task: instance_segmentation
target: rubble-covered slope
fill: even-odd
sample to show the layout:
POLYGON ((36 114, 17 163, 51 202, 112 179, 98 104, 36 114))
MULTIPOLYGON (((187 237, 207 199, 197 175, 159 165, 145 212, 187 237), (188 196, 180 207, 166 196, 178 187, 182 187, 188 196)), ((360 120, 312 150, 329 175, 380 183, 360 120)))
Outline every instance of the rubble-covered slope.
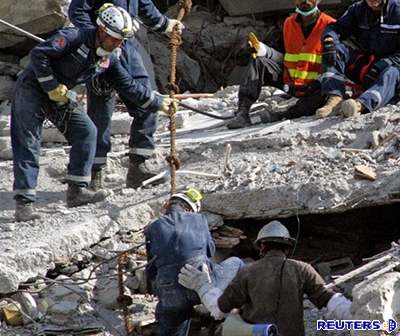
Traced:
MULTIPOLYGON (((270 124, 260 124, 240 130, 227 130, 220 121, 181 110, 179 118, 183 128, 178 129, 178 147, 182 174, 178 174, 178 186, 195 185, 205 192, 204 209, 228 218, 275 218, 307 213, 325 213, 343 211, 357 207, 393 202, 399 198, 400 180, 398 139, 400 115, 398 106, 390 106, 377 112, 346 120, 339 116, 323 119, 310 117, 270 124), (355 167, 360 165, 369 167, 377 173, 374 181, 355 177, 355 167), (209 174, 205 176, 185 174, 187 170, 209 174), (232 151, 227 160, 226 152, 230 145, 232 151), (377 147, 371 149, 371 143, 377 147)), ((65 187, 61 182, 67 161, 68 147, 63 144, 44 149, 42 153, 37 206, 42 216, 41 220, 28 223, 13 223, 12 174, 12 161, 0 161, 0 250, 0 293, 16 290, 18 283, 52 268, 54 260, 66 257, 122 229, 140 228, 150 221, 169 192, 169 183, 136 190, 123 188, 128 159, 126 155, 128 136, 121 134, 113 136, 114 151, 110 156, 105 185, 114 192, 106 201, 100 204, 70 209, 66 208, 63 202, 65 187)), ((214 98, 185 102, 214 113, 229 115, 236 104, 236 88, 227 88, 214 98)), ((162 169, 168 168, 164 159, 169 149, 169 137, 166 129, 166 120, 162 120, 157 135, 158 152, 150 161, 162 169)), ((258 108, 265 108, 271 105, 269 95, 271 90, 265 89, 258 108)), ((117 113, 115 117, 119 120, 130 117, 117 113)), ((114 132, 126 132, 126 126, 114 132)))

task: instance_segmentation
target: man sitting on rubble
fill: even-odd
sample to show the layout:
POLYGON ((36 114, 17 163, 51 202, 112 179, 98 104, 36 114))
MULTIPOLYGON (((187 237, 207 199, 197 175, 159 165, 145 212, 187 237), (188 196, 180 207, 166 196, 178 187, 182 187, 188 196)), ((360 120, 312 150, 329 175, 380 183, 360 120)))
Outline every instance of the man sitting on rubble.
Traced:
MULTIPOLYGON (((96 127, 88 116, 73 109, 67 96, 73 87, 107 70, 112 74, 115 85, 124 88, 133 99, 137 98, 136 87, 132 78, 120 65, 116 51, 125 39, 132 37, 139 26, 122 7, 111 6, 99 15, 97 22, 98 26, 87 29, 69 28, 61 30, 47 40, 40 44, 31 51, 31 62, 18 79, 12 104, 11 123, 11 133, 14 167, 14 187, 16 203, 15 220, 20 221, 36 220, 40 216, 32 211, 32 204, 36 197, 36 189, 39 170, 39 156, 42 126, 45 118, 49 119, 64 135, 71 146, 66 178, 68 185, 66 200, 68 206, 73 207, 100 201, 106 197, 104 192, 93 193, 85 189, 90 181, 93 162, 96 149, 96 127)), ((158 97, 148 108, 155 113, 160 108, 168 111, 168 106, 164 106, 165 101, 158 97)))
MULTIPOLYGON (((111 149, 111 119, 115 106, 116 97, 114 89, 116 90, 120 98, 126 106, 129 113, 133 118, 130 131, 129 148, 129 166, 126 181, 127 188, 139 188, 142 182, 158 174, 156 170, 150 168, 145 162, 153 154, 155 147, 154 134, 156 130, 157 115, 152 112, 152 105, 157 101, 157 97, 152 90, 148 73, 144 66, 142 58, 139 52, 139 42, 137 38, 133 38, 126 41, 121 47, 122 51, 120 59, 121 65, 132 78, 136 86, 137 95, 144 98, 132 100, 129 92, 113 85, 112 76, 107 72, 87 84, 88 104, 88 114, 98 129, 96 154, 94 164, 92 168, 92 176, 91 187, 95 190, 102 188, 103 180, 103 170, 106 165, 108 153, 111 149)), ((86 28, 95 26, 97 13, 113 3, 125 9, 134 18, 139 17, 149 27, 154 31, 162 33, 170 34, 176 24, 181 32, 183 24, 160 13, 151 0, 72 0, 68 11, 71 22, 77 27, 86 28)))
POLYGON ((206 215, 199 214, 202 196, 199 191, 193 188, 189 188, 185 191, 173 194, 165 206, 166 210, 165 214, 149 225, 145 232, 147 247, 148 260, 153 260, 148 268, 148 275, 159 301, 156 308, 156 317, 159 323, 161 336, 187 336, 190 328, 190 318, 194 305, 200 304, 200 300, 195 292, 187 289, 178 284, 178 275, 181 268, 186 264, 192 265, 194 269, 207 269, 208 275, 215 286, 223 290, 244 263, 238 258, 232 257, 219 264, 212 263, 209 258, 213 257, 215 250, 215 246, 209 231, 206 215))
POLYGON ((363 0, 351 5, 335 24, 329 26, 322 36, 323 44, 323 58, 322 93, 327 96, 326 104, 317 111, 318 116, 325 117, 337 113, 340 109, 345 118, 373 111, 389 103, 397 94, 400 82, 400 2, 396 0, 363 0), (365 91, 355 99, 351 98, 343 101, 345 90, 345 75, 362 86, 365 91), (342 42, 350 37, 353 37, 356 48, 350 47, 342 42))
POLYGON ((295 244, 295 239, 291 238, 287 229, 278 221, 272 221, 260 230, 255 243, 260 248, 260 253, 263 258, 240 269, 227 288, 223 291, 213 286, 208 277, 206 270, 199 270, 190 265, 185 265, 179 276, 179 283, 187 288, 195 290, 213 317, 221 319, 235 308, 240 309, 241 318, 247 323, 256 324, 274 324, 278 327, 279 335, 286 336, 295 336, 304 335, 303 312, 303 295, 307 294, 308 298, 319 308, 327 306, 328 312, 338 319, 349 319, 351 302, 342 295, 326 288, 323 280, 313 267, 306 263, 292 259, 288 257, 295 244))
POLYGON ((283 45, 276 50, 258 41, 254 41, 254 37, 249 40, 256 53, 256 57, 250 61, 245 81, 240 85, 238 97, 239 101, 235 117, 227 123, 227 127, 231 129, 241 128, 251 124, 249 113, 251 107, 258 99, 263 85, 267 84, 281 88, 288 93, 300 98, 295 105, 284 112, 270 111, 264 112, 263 122, 273 122, 286 118, 291 119, 314 114, 316 109, 325 102, 320 95, 320 83, 316 80, 321 71, 321 35, 328 24, 335 20, 318 9, 319 0, 295 0, 296 13, 285 20, 283 30, 283 45))

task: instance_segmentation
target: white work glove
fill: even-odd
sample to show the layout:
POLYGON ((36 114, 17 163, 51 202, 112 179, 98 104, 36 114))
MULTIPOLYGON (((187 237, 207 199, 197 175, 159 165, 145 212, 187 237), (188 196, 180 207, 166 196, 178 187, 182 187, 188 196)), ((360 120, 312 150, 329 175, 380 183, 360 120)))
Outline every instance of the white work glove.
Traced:
POLYGON ((183 30, 185 27, 181 22, 175 19, 168 19, 168 22, 167 27, 164 33, 168 35, 169 37, 172 33, 173 29, 175 25, 178 25, 178 28, 179 34, 182 34, 183 30))
POLYGON ((198 269, 187 263, 184 267, 182 267, 178 276, 178 283, 187 288, 195 291, 199 295, 200 299, 210 290, 212 289, 211 280, 208 267, 204 262, 201 266, 201 270, 198 269))
POLYGON ((340 293, 335 293, 328 302, 327 306, 328 312, 328 314, 336 319, 341 320, 347 320, 351 318, 351 308, 352 302, 345 297, 340 293))
POLYGON ((169 115, 170 105, 174 103, 174 104, 178 103, 176 99, 173 99, 167 95, 159 95, 161 98, 161 103, 159 109, 160 114, 169 117, 169 115))
POLYGON ((259 47, 257 51, 257 57, 266 57, 278 63, 281 63, 283 60, 283 54, 270 47, 265 44, 261 42, 259 42, 259 47))
POLYGON ((264 57, 267 55, 267 51, 269 48, 267 45, 261 42, 259 42, 259 47, 258 47, 256 56, 259 57, 264 57))

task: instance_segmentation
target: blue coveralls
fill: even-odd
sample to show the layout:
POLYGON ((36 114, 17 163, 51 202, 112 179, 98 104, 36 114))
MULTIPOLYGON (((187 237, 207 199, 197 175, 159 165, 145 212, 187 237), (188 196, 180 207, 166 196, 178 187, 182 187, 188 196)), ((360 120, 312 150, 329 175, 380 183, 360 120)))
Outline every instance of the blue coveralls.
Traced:
POLYGON ((387 0, 381 12, 376 13, 367 5, 366 1, 359 1, 351 6, 336 22, 328 27, 322 36, 322 41, 327 37, 332 37, 337 51, 337 57, 335 66, 327 66, 323 60, 322 93, 326 95, 336 95, 343 96, 345 89, 345 71, 347 66, 353 63, 360 53, 374 54, 377 58, 376 66, 380 69, 379 75, 376 81, 367 85, 366 91, 356 99, 369 111, 375 110, 389 103, 396 94, 400 81, 400 0, 387 0), (341 42, 350 36, 353 36, 356 44, 360 46, 360 51, 353 50, 341 42))
MULTIPOLYGON (((149 91, 151 93, 139 92, 139 94, 146 94, 147 100, 140 104, 132 101, 123 88, 114 87, 126 106, 130 115, 134 118, 131 127, 129 144, 130 154, 139 156, 144 160, 152 155, 155 147, 154 140, 154 134, 156 130, 156 114, 150 113, 149 108, 155 98, 154 92, 150 90, 151 86, 149 78, 138 50, 138 41, 133 38, 126 41, 122 48, 121 63, 134 80, 142 84, 142 87, 138 87, 139 91, 149 91)), ((78 27, 92 27, 96 24, 97 10, 105 3, 112 3, 127 10, 133 18, 138 16, 155 31, 165 31, 169 20, 157 10, 151 0, 115 0, 111 1, 79 0, 72 0, 68 11, 71 22, 78 27)), ((97 146, 93 170, 99 170, 106 165, 107 154, 111 149, 111 119, 115 104, 115 95, 111 93, 96 94, 89 83, 88 87, 88 113, 98 129, 97 146)), ((104 81, 110 81, 110 74, 105 74, 104 81)))
POLYGON ((161 336, 188 336, 190 325, 190 318, 193 306, 200 303, 198 296, 194 291, 189 290, 178 284, 178 275, 181 268, 187 263, 195 264, 204 262, 211 266, 208 258, 215 254, 215 246, 210 234, 206 217, 201 214, 186 212, 178 205, 174 205, 161 217, 149 225, 145 233, 147 245, 147 251, 149 260, 155 256, 155 260, 148 269, 149 278, 153 282, 159 301, 156 308, 156 317, 159 322, 161 336))
MULTIPOLYGON (((130 100, 139 104, 143 104, 151 93, 150 89, 145 90, 122 66, 117 57, 113 54, 108 58, 99 58, 96 54, 95 44, 96 38, 96 28, 81 29, 75 28, 68 28, 60 31, 46 41, 40 44, 31 51, 31 62, 18 79, 12 105, 11 122, 11 132, 14 166, 14 189, 16 198, 22 198, 26 201, 35 201, 37 181, 39 169, 39 157, 42 125, 45 117, 52 121, 59 130, 63 132, 71 147, 66 182, 83 186, 87 186, 91 178, 91 173, 96 147, 97 128, 86 114, 77 112, 67 114, 63 112, 67 105, 61 105, 49 99, 47 92, 53 90, 60 84, 64 84, 70 89, 78 84, 87 82, 89 78, 100 75, 106 70, 112 76, 114 85, 129 96, 130 100), (63 118, 68 115, 67 119, 63 118)), ((148 108, 152 113, 156 112, 160 103, 159 98, 155 98, 148 108)))
POLYGON ((70 183, 85 186, 90 180, 90 173, 94 158, 96 138, 97 133, 94 124, 86 114, 78 113, 72 113, 68 121, 63 120, 64 114, 60 109, 65 107, 50 100, 46 93, 56 88, 60 84, 64 84, 69 88, 86 81, 96 70, 97 57, 95 57, 94 46, 96 35, 96 29, 79 30, 75 28, 70 28, 61 31, 36 47, 31 52, 31 62, 17 80, 16 88, 11 111, 11 135, 14 166, 14 190, 16 198, 22 198, 26 201, 35 201, 37 181, 39 169, 39 159, 42 125, 46 117, 56 125, 59 130, 63 131, 66 138, 71 146, 70 157, 66 179, 70 183))

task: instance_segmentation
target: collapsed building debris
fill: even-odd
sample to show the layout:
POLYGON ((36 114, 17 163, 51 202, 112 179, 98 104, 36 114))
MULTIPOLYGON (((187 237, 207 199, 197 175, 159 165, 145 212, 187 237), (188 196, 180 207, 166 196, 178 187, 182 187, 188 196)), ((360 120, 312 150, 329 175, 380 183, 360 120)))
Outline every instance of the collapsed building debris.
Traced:
MULTIPOLYGON (((398 134, 399 120, 397 106, 390 106, 382 110, 350 120, 344 120, 339 117, 323 120, 307 117, 291 121, 279 122, 271 125, 259 124, 243 130, 229 131, 221 127, 221 121, 182 110, 177 112, 189 115, 187 126, 177 131, 177 140, 182 169, 206 172, 220 177, 211 179, 196 175, 177 175, 178 186, 191 184, 200 186, 206 193, 204 205, 206 210, 210 211, 217 244, 228 251, 247 235, 238 229, 221 226, 221 216, 232 219, 251 218, 255 219, 285 217, 296 215, 341 212, 359 207, 396 202, 399 187, 398 162, 400 155, 397 139, 391 134, 398 134), (377 173, 376 181, 354 178, 354 167, 360 164, 373 167, 377 173), (374 131, 380 132, 383 140, 380 145, 374 149, 369 142, 359 140, 374 131)), ((165 190, 166 184, 135 190, 120 187, 128 164, 124 153, 127 147, 127 137, 123 134, 115 134, 113 140, 114 148, 119 150, 111 154, 107 172, 106 187, 114 188, 114 194, 101 204, 81 207, 79 213, 68 209, 61 203, 63 186, 60 182, 65 168, 67 146, 58 143, 58 149, 54 148, 54 143, 48 143, 40 160, 44 168, 40 177, 39 210, 44 219, 30 223, 13 223, 13 203, 11 191, 11 161, 1 161, 1 248, 0 290, 3 294, 17 290, 21 284, 40 275, 44 275, 62 260, 69 260, 75 254, 122 230, 140 230, 154 218, 163 200, 169 194, 165 190)), ((187 98, 187 104, 218 114, 230 113, 236 102, 236 88, 232 87, 216 94, 214 98, 208 98, 197 101, 187 98)), ((157 136, 158 150, 152 160, 153 164, 162 167, 167 165, 162 159, 169 147, 167 135, 164 131, 165 120, 161 119, 160 130, 157 136)), ((115 307, 118 290, 117 281, 102 288, 98 303, 105 307, 115 307)), ((127 278, 127 285, 133 288, 133 293, 144 293, 139 289, 143 280, 140 275, 134 280, 127 278)), ((96 248, 95 256, 109 255, 108 250, 119 250, 111 245, 106 248, 96 248)), ((269 100, 274 89, 265 88, 262 96, 265 101, 269 100)), ((120 124, 128 124, 128 115, 116 114, 116 120, 125 120, 120 124)), ((143 304, 135 303, 135 307, 147 307, 153 298, 148 297, 143 304)), ((309 318, 318 318, 310 309, 309 318)), ((3 133, 7 133, 8 124, 4 123, 3 133)), ((69 309, 61 303, 58 309, 69 309)), ((132 295, 132 288, 125 292, 132 295)))
MULTIPOLYGON (((113 189, 113 194, 101 204, 84 206, 77 211, 69 210, 61 203, 64 187, 61 182, 69 149, 63 137, 49 124, 43 129, 43 141, 46 147, 42 153, 38 204, 42 219, 27 223, 13 222, 12 173, 8 100, 12 94, 13 83, 21 66, 9 59, 0 65, 0 73, 6 82, 4 94, 0 92, 0 148, 0 292, 3 298, 0 302, 2 335, 42 333, 46 335, 77 334, 121 335, 127 326, 145 334, 152 326, 156 300, 148 291, 145 274, 146 257, 143 251, 141 231, 156 215, 167 195, 166 184, 148 188, 145 182, 138 191, 122 187, 128 163, 126 156, 130 119, 125 113, 115 113, 113 121, 113 151, 110 155, 105 182, 107 188, 113 189), (115 260, 124 250, 136 253, 121 262, 115 260), (25 329, 13 329, 8 326, 25 325, 25 329), (139 234, 132 243, 131 232, 139 234)), ((245 230, 225 225, 224 219, 268 219, 313 214, 338 213, 374 205, 397 203, 400 198, 400 144, 399 107, 393 105, 370 114, 344 120, 340 116, 320 121, 312 117, 262 125, 262 111, 270 109, 285 109, 290 102, 273 99, 281 93, 266 87, 253 111, 253 126, 239 131, 225 130, 223 121, 193 113, 194 108, 224 119, 230 118, 237 104, 237 87, 228 87, 213 95, 182 97, 183 102, 177 116, 178 121, 177 142, 182 168, 177 171, 178 186, 197 184, 206 194, 204 206, 208 213, 217 247, 229 253, 247 238, 245 230)), ((193 15, 188 22, 183 54, 177 64, 183 89, 211 91, 228 81, 218 73, 232 73, 231 81, 235 82, 233 65, 234 51, 249 31, 256 31, 263 39, 272 36, 275 32, 272 24, 253 19, 226 17, 220 22, 204 11, 199 15, 193 15)), ((386 320, 392 316, 399 318, 398 295, 399 272, 393 272, 399 262, 391 259, 384 267, 367 276, 353 291, 354 316, 386 320)), ((156 56, 166 53, 165 41, 159 36, 143 35, 152 40, 150 52, 156 61, 156 82, 161 87, 165 87, 167 80, 164 58, 156 56)), ((167 163, 162 160, 170 146, 166 122, 161 119, 157 138, 158 152, 152 157, 152 164, 164 170, 163 176, 168 175, 167 163)), ((320 265, 329 280, 332 267, 351 270, 354 266, 349 257, 320 265)), ((325 314, 317 312, 311 305, 306 305, 307 335, 315 335, 315 320, 325 314)))

